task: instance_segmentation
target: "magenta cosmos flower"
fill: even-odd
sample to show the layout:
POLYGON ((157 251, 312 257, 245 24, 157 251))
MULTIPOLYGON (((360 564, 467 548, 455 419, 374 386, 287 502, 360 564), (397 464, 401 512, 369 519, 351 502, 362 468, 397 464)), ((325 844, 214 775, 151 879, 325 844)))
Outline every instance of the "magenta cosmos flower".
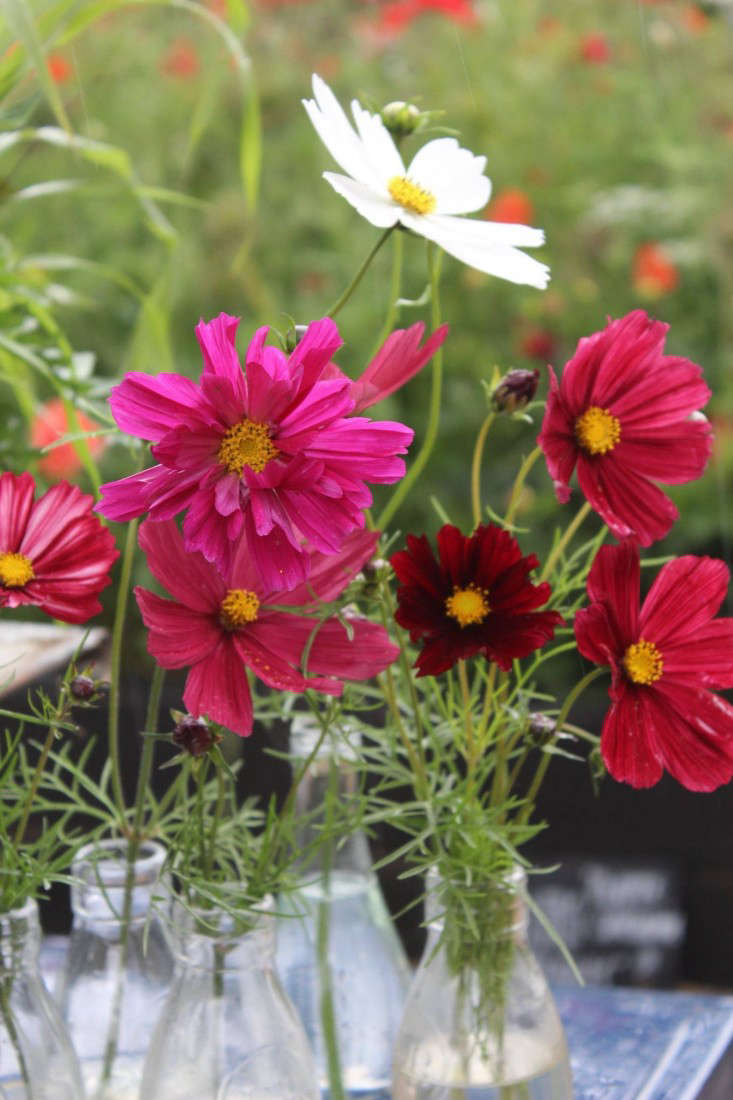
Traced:
POLYGON ((454 526, 444 525, 437 534, 438 560, 425 536, 407 535, 407 550, 394 554, 390 560, 399 581, 396 621, 408 630, 412 641, 425 643, 416 663, 419 675, 437 675, 450 668, 459 660, 478 654, 508 670, 514 658, 526 657, 553 637, 555 627, 562 624, 562 617, 555 611, 536 611, 552 594, 549 584, 532 585, 528 575, 539 563, 534 555, 523 557, 516 541, 509 533, 495 525, 480 525, 471 536, 465 536, 454 526))
POLYGON ((187 710, 196 717, 206 717, 245 737, 252 731, 253 709, 246 669, 272 688, 300 693, 309 688, 337 696, 342 692, 341 679, 364 680, 383 670, 399 654, 382 627, 361 618, 349 619, 349 631, 337 618, 327 619, 321 624, 313 612, 314 595, 324 602, 335 599, 376 549, 376 532, 354 532, 346 538, 341 554, 326 557, 316 551, 306 556, 308 579, 290 592, 268 590, 255 570, 246 543, 240 539, 229 570, 223 575, 198 552, 187 552, 175 521, 147 522, 141 527, 139 540, 153 575, 173 597, 171 601, 139 587, 134 590, 148 632, 148 651, 164 669, 189 667, 183 698, 187 710), (280 610, 310 604, 310 614, 280 610), (307 674, 302 668, 307 651, 307 674))
POLYGON ((109 571, 118 554, 111 534, 92 513, 93 498, 66 482, 57 483, 35 501, 35 484, 31 475, 6 472, 0 475, 0 606, 12 608, 24 605, 37 605, 49 616, 70 623, 83 623, 102 610, 97 596, 110 582, 109 571))
POLYGON ((643 310, 638 310, 608 324, 605 329, 579 341, 575 355, 565 366, 560 383, 550 367, 550 391, 539 441, 560 502, 569 500, 569 481, 576 465, 581 492, 617 538, 632 537, 645 546, 665 536, 678 516, 677 508, 655 483, 680 484, 701 476, 711 452, 712 436, 708 421, 696 413, 711 397, 698 366, 686 359, 662 354, 668 325, 650 319, 643 310))
POLYGON ((404 454, 414 433, 402 424, 353 416, 355 404, 349 378, 328 376, 330 357, 342 344, 336 326, 329 318, 311 323, 290 358, 277 348, 265 345, 268 328, 259 328, 250 344, 243 373, 234 344, 238 319, 221 313, 212 323, 200 323, 196 330, 205 365, 199 384, 181 375, 130 373, 111 393, 109 405, 121 430, 154 442, 152 453, 160 464, 102 487, 103 500, 98 509, 110 519, 124 521, 148 512, 153 520, 166 520, 185 510, 183 530, 187 550, 197 550, 226 572, 231 566, 235 544, 244 537, 267 590, 292 588, 305 578, 308 548, 331 554, 339 551, 348 533, 364 525, 363 511, 373 501, 366 483, 393 483, 404 475, 404 454))
POLYGON ((729 781, 733 773, 733 706, 709 689, 733 687, 733 618, 713 619, 726 595, 729 573, 724 562, 706 557, 684 556, 663 565, 640 610, 639 550, 629 539, 619 545, 600 548, 586 582, 591 605, 575 614, 575 631, 579 651, 591 661, 612 668, 611 707, 604 721, 600 749, 611 776, 635 787, 650 787, 661 778, 664 768, 687 789, 707 792, 729 781))

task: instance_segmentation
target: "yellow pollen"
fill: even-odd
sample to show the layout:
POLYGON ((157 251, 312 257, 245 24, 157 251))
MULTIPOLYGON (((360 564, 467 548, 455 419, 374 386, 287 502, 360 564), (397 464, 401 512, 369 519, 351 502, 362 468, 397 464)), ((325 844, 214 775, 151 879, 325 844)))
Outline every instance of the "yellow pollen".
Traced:
POLYGON ((590 454, 604 454, 613 449, 619 441, 621 436, 621 428, 620 421, 607 409, 603 409, 598 406, 591 406, 575 421, 575 435, 580 446, 590 454))
POLYGON ((629 678, 635 683, 648 685, 660 679, 663 671, 663 660, 662 655, 654 643, 641 639, 640 641, 629 646, 626 651, 623 658, 623 664, 629 678))
POLYGON ((22 587, 35 578, 35 574, 31 561, 24 554, 13 552, 2 552, 0 556, 0 582, 6 587, 22 587))
POLYGON ((230 589, 220 604, 219 618, 222 625, 228 630, 233 630, 239 627, 255 621, 258 617, 259 599, 253 591, 240 589, 230 589))
POLYGON ((223 436, 217 452, 217 460, 231 472, 241 475, 246 465, 256 473, 262 472, 269 461, 278 456, 279 452, 272 441, 269 430, 266 424, 245 419, 230 428, 223 436))
POLYGON ((424 215, 434 212, 437 201, 435 196, 429 191, 421 187, 406 177, 394 176, 388 182, 388 190, 391 197, 403 207, 417 214, 424 215))
POLYGON ((490 608, 486 591, 471 584, 467 588, 461 588, 455 587, 451 596, 445 600, 445 609, 447 614, 456 619, 461 627, 482 622, 490 612, 490 608))

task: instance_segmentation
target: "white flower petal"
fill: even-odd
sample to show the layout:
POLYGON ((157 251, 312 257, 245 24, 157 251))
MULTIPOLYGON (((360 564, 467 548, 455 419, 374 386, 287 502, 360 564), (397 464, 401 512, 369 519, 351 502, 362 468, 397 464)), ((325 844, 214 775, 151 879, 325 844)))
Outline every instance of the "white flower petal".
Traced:
POLYGON ((405 213, 400 219, 402 224, 436 243, 448 253, 469 266, 486 273, 516 283, 528 285, 543 289, 547 286, 550 276, 550 268, 505 242, 487 242, 477 245, 468 242, 455 232, 456 219, 448 217, 421 217, 405 213))
POLYGON ((323 176, 335 190, 351 204, 364 218, 377 227, 386 228, 397 223, 400 218, 400 208, 391 200, 382 196, 366 184, 336 173, 324 172, 323 176))
POLYGON ((443 214, 462 214, 472 212, 486 206, 491 192, 491 181, 483 174, 486 164, 486 157, 476 156, 460 146, 454 138, 440 138, 429 142, 416 153, 407 170, 407 176, 436 197, 436 212, 443 214))
MULTIPOLYGON (((473 218, 460 217, 442 214, 424 215, 424 222, 435 224, 439 233, 448 233, 456 243, 477 248, 491 248, 495 246, 536 247, 544 245, 545 237, 543 230, 518 223, 495 222, 473 218)), ((422 229, 423 234, 433 239, 428 229, 422 229)))
POLYGON ((355 179, 374 186, 378 181, 370 164, 363 145, 333 93, 321 78, 313 74, 312 81, 315 100, 302 100, 312 123, 323 143, 339 166, 355 179))
POLYGON ((374 115, 362 108, 358 101, 353 100, 351 106, 358 133, 362 140, 365 154, 376 176, 385 184, 394 176, 405 176, 404 164, 391 135, 378 115, 374 115))

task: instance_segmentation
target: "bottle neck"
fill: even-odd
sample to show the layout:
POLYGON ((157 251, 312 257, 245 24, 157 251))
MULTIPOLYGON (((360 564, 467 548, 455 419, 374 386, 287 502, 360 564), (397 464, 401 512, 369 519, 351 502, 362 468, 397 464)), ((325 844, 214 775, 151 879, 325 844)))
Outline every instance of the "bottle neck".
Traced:
POLYGON ((263 900, 260 912, 234 913, 218 907, 193 907, 176 900, 173 905, 173 931, 174 953, 182 965, 220 975, 245 971, 270 969, 273 965, 275 946, 275 920, 273 899, 269 897, 263 900))
MULTIPOLYGON (((509 939, 520 945, 527 943, 528 912, 525 898, 527 877, 522 867, 517 866, 499 878, 490 878, 462 891, 462 906, 470 905, 475 911, 474 925, 488 935, 509 939)), ((426 877, 425 912, 425 923, 428 927, 430 940, 434 943, 444 932, 446 923, 454 920, 451 905, 451 890, 445 887, 437 868, 432 868, 426 877)))
MULTIPOLYGON (((296 833, 296 842, 302 855, 302 869, 305 874, 316 873, 328 867, 331 872, 345 872, 364 875, 371 872, 371 858, 365 833, 360 829, 349 831, 346 837, 339 836, 338 843, 323 841, 324 830, 329 830, 329 814, 331 806, 339 821, 348 816, 350 810, 357 811, 359 797, 359 779, 353 763, 347 760, 337 761, 326 751, 311 761, 299 785, 296 797, 296 812, 301 822, 296 833)), ((295 767, 302 763, 301 758, 296 758, 295 767)))
POLYGON ((37 904, 34 899, 28 899, 23 905, 0 915, 0 980, 7 974, 13 974, 24 968, 37 968, 41 936, 37 904))
POLYGON ((141 843, 137 858, 129 862, 127 841, 115 839, 90 844, 80 849, 72 864, 72 882, 71 897, 75 922, 95 926, 100 930, 118 928, 123 920, 131 924, 143 923, 150 918, 151 909, 166 893, 165 883, 160 880, 166 854, 161 844, 150 841, 141 843))

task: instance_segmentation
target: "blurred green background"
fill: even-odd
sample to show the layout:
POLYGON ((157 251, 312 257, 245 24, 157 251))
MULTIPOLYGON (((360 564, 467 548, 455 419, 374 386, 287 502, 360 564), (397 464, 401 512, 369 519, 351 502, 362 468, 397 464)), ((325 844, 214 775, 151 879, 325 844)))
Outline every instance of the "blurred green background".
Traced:
MULTIPOLYGON (((730 508, 726 491, 733 463, 733 28, 730 5, 636 0, 397 0, 286 0, 126 3, 110 0, 4 0, 0 68, 2 127, 0 138, 1 263, 0 404, 3 467, 45 475, 29 433, 40 403, 60 392, 96 421, 105 423, 108 388, 128 369, 179 371, 198 377, 200 361, 193 325, 224 310, 242 316, 241 347, 260 323, 285 328, 324 315, 379 234, 320 178, 333 164, 300 106, 314 71, 326 78, 344 106, 354 96, 377 109, 395 99, 443 114, 403 147, 406 158, 427 138, 448 131, 487 161, 494 192, 487 216, 528 222, 546 230, 547 244, 537 255, 552 266, 552 282, 546 292, 507 284, 444 258, 442 283, 443 318, 451 324, 439 447, 400 518, 400 528, 433 532, 441 522, 430 501, 436 495, 453 521, 470 526, 468 476, 473 438, 487 408, 482 386, 494 367, 563 365, 580 337, 640 305, 671 325, 667 351, 699 361, 715 394, 707 410, 718 432, 714 460, 702 481, 673 492, 684 516, 659 551, 708 550, 729 557, 730 508)), ((392 261, 387 246, 338 320, 345 344, 338 362, 353 375, 364 369, 383 323, 392 261)), ((501 510, 519 458, 532 448, 538 427, 508 420, 491 431, 485 476, 494 509, 501 510)), ((518 521, 537 530, 530 549, 541 549, 571 514, 556 505, 544 466, 535 466, 518 521)), ((429 383, 427 372, 376 411, 424 431, 429 383)), ((405 238, 402 296, 419 300, 426 283, 424 241, 405 238)), ((107 447, 101 459, 105 480, 131 472, 131 455, 120 443, 107 447)), ((429 305, 402 307, 398 324, 429 319, 429 305)))

